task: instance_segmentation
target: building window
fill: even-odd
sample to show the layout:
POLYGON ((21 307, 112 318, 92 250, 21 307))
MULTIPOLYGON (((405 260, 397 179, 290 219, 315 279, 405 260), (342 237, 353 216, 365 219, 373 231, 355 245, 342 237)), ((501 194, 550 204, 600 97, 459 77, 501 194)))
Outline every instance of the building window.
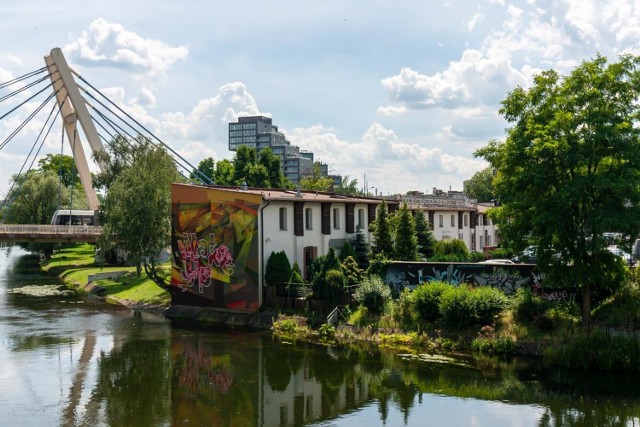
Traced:
POLYGON ((486 224, 490 226, 492 224, 491 219, 492 218, 487 217, 486 224))
POLYGON ((479 215, 478 218, 478 224, 479 226, 483 226, 484 225, 483 222, 483 215, 479 215))
POLYGON ((280 230, 287 230, 287 208, 282 206, 279 210, 279 218, 280 230))
POLYGON ((484 248, 484 236, 480 236, 480 245, 479 245, 481 249, 484 248))
POLYGON ((339 213, 339 209, 338 208, 334 208, 333 211, 333 228, 337 230, 340 229, 339 213))
POLYGON ((466 228, 468 225, 468 215, 466 214, 464 214, 463 219, 463 223, 466 228))
POLYGON ((443 228, 443 215, 439 215, 439 228, 443 228))
POLYGON ((364 209, 358 209, 358 227, 362 229, 364 229, 364 209))
POLYGON ((313 229, 312 224, 312 209, 310 208, 306 208, 305 211, 305 226, 306 230, 311 230, 313 229))
POLYGON ((487 245, 490 246, 492 245, 492 239, 490 235, 488 236, 487 237, 487 245))

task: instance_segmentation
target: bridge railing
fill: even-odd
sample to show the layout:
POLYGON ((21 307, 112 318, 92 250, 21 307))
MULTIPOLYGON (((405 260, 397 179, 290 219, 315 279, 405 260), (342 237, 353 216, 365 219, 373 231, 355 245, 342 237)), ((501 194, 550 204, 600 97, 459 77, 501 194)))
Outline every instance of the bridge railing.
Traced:
POLYGON ((92 235, 99 236, 102 232, 102 227, 96 226, 74 225, 31 225, 9 224, 0 224, 0 234, 45 234, 76 235, 92 235))

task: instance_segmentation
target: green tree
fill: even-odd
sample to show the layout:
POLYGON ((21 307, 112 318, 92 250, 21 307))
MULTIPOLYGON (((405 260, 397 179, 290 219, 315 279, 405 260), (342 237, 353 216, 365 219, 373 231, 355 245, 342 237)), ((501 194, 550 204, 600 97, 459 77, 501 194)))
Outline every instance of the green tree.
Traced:
POLYGON ((235 185, 239 185, 246 181, 249 175, 251 166, 256 163, 256 150, 245 145, 238 147, 233 160, 234 172, 233 180, 235 185))
POLYGON ((355 254, 355 258, 361 270, 366 270, 369 264, 367 255, 369 251, 365 236, 363 232, 362 233, 362 228, 358 225, 356 228, 356 232, 353 238, 351 243, 355 254))
POLYGON ((313 172, 311 176, 306 176, 300 180, 300 185, 302 189, 312 191, 320 191, 324 192, 329 191, 333 184, 333 179, 330 178, 324 175, 322 175, 321 170, 320 163, 316 162, 313 166, 313 172))
POLYGON ((441 241, 437 241, 434 247, 434 254, 431 261, 442 262, 465 262, 469 261, 471 256, 465 243, 459 239, 445 239, 441 241))
POLYGON ((405 261, 416 261, 418 256, 417 249, 418 245, 416 235, 414 218, 405 201, 397 214, 397 227, 394 241, 395 245, 394 250, 396 260, 405 261))
POLYGON ((382 204, 378 205, 376 218, 373 224, 374 231, 373 232, 374 245, 371 252, 375 255, 382 255, 386 258, 391 258, 393 255, 393 243, 387 206, 384 200, 382 200, 382 204))
POLYGON ((189 178, 193 181, 199 183, 206 180, 208 178, 211 182, 215 182, 215 163, 213 157, 209 157, 200 161, 196 169, 190 173, 189 178))
POLYGON ((433 256, 435 243, 436 243, 435 239, 423 211, 418 210, 415 217, 415 226, 418 249, 418 254, 422 257, 428 259, 433 256))
POLYGON ((347 256, 343 261, 341 265, 342 270, 346 280, 346 284, 351 287, 359 284, 362 279, 362 272, 353 256, 347 256))
POLYGON ((268 259, 265 274, 265 279, 268 285, 273 286, 288 282, 292 274, 290 261, 284 251, 280 251, 278 252, 272 252, 268 259))
POLYGON ((233 164, 229 159, 224 159, 217 162, 215 172, 214 178, 214 182, 218 185, 234 185, 234 177, 235 173, 233 164))
POLYGON ((267 148, 260 151, 258 158, 258 163, 266 168, 268 179, 268 184, 265 188, 290 188, 292 186, 288 179, 284 175, 281 163, 280 157, 279 157, 272 153, 271 149, 267 148))
MULTIPOLYGON (((32 170, 25 174, 14 175, 11 180, 12 190, 7 195, 4 209, 0 214, 0 219, 4 219, 4 223, 15 224, 50 224, 54 213, 59 209, 87 209, 86 199, 82 190, 75 187, 66 187, 62 185, 57 172, 51 171, 32 170)), ((20 243, 19 246, 29 251, 42 253, 49 258, 57 244, 27 243, 20 243)))
POLYGON ((467 196, 480 202, 489 202, 495 199, 495 193, 493 183, 494 173, 492 167, 488 167, 475 173, 470 179, 463 182, 463 191, 467 196))
POLYGON ((101 162, 106 165, 106 169, 95 175, 93 182, 95 189, 101 189, 108 190, 113 182, 123 171, 131 166, 134 160, 140 153, 145 151, 150 144, 148 140, 142 136, 138 136, 131 141, 124 136, 119 134, 105 144, 105 151, 94 153, 94 159, 101 162))
POLYGON ((59 176, 62 183, 65 187, 75 186, 79 189, 83 188, 72 156, 57 154, 47 154, 46 156, 38 161, 39 170, 45 173, 47 172, 51 172, 59 176))
POLYGON ((269 180, 269 172, 265 166, 261 164, 252 164, 248 169, 247 174, 244 181, 246 182, 248 186, 258 188, 271 188, 271 184, 269 180))
POLYGON ((135 264, 140 277, 142 264, 148 274, 161 286, 165 286, 156 267, 155 260, 159 253, 170 244, 171 222, 171 193, 170 184, 180 179, 172 157, 162 148, 155 146, 145 139, 139 139, 130 167, 125 167, 111 183, 107 194, 102 205, 104 216, 103 232, 99 240, 100 246, 106 249, 111 248, 118 242, 127 253, 128 260, 135 264))
POLYGON ((358 188, 358 179, 350 179, 349 175, 347 175, 342 177, 340 185, 334 188, 334 192, 338 194, 350 195, 354 196, 363 194, 358 188))
POLYGON ((589 331, 592 292, 601 291, 612 283, 612 275, 619 267, 617 260, 606 250, 603 232, 618 232, 625 236, 627 245, 640 233, 640 144, 638 123, 640 86, 639 57, 622 56, 618 63, 608 64, 606 58, 598 56, 592 60, 583 62, 565 78, 551 69, 536 76, 531 89, 516 88, 504 99, 500 112, 511 125, 505 142, 491 141, 488 146, 477 151, 476 155, 485 158, 497 172, 494 183, 501 205, 491 214, 500 228, 501 235, 516 251, 531 243, 538 246, 538 268, 547 275, 545 280, 560 280, 580 286, 582 293, 582 326, 589 331))

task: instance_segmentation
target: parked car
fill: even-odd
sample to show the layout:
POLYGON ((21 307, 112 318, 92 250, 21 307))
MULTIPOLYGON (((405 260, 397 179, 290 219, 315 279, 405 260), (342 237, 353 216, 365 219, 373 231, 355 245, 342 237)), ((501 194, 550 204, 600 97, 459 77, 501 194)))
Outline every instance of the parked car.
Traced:
POLYGON ((526 263, 535 264, 537 261, 537 246, 530 246, 525 249, 519 254, 515 256, 512 260, 517 263, 526 263))
POLYGON ((479 264, 502 265, 513 265, 514 263, 512 260, 508 259, 489 259, 484 261, 479 262, 479 264))
POLYGON ((630 254, 619 247, 615 245, 611 245, 607 247, 607 250, 613 254, 621 258, 631 267, 634 263, 633 257, 630 254))

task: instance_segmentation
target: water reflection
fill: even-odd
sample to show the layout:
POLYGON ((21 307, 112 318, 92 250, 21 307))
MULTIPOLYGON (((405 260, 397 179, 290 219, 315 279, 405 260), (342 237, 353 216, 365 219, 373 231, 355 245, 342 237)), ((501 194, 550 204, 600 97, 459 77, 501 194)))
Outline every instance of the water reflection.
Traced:
POLYGON ((125 426, 303 426, 437 425, 442 426, 617 426, 640 425, 640 392, 637 375, 582 374, 547 369, 525 360, 498 361, 492 358, 479 359, 464 367, 408 360, 364 346, 326 347, 302 343, 282 342, 265 333, 197 331, 174 328, 164 319, 82 300, 76 296, 41 291, 59 284, 16 271, 3 272, 0 258, 0 425, 125 426), (43 287, 35 292, 8 292, 28 286, 43 287))

